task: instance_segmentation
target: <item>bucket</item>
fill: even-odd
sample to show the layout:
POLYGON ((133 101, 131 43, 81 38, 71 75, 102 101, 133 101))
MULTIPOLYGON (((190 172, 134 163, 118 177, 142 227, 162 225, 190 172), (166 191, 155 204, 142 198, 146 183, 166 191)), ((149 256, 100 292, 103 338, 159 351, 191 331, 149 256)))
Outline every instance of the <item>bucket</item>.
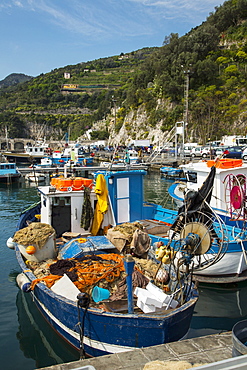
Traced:
POLYGON ((242 320, 244 321, 240 321, 233 326, 232 333, 232 340, 233 344, 232 353, 232 357, 236 357, 242 355, 246 355, 247 353, 247 320, 242 320))
POLYGON ((75 191, 78 191, 83 189, 84 183, 84 178, 80 177, 76 177, 73 181, 72 189, 75 191))
POLYGON ((69 187, 72 187, 73 181, 72 179, 63 178, 59 178, 58 183, 57 181, 56 186, 57 190, 63 191, 67 191, 69 187))
POLYGON ((110 291, 107 289, 101 288, 97 286, 96 285, 93 289, 92 293, 92 297, 93 299, 96 303, 109 298, 110 296, 110 291))

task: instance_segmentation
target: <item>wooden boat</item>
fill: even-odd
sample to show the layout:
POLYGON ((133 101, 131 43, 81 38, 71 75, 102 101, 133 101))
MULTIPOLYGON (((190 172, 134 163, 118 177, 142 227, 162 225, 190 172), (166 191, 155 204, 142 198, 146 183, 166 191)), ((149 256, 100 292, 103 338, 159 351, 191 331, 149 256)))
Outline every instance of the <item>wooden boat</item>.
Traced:
POLYGON ((247 249, 246 232, 246 191, 247 165, 240 159, 223 159, 215 161, 202 161, 181 166, 187 178, 187 182, 176 182, 167 190, 180 207, 186 198, 192 197, 203 185, 211 170, 212 166, 216 167, 215 179, 211 190, 212 194, 211 205, 214 210, 221 218, 227 226, 238 229, 238 233, 234 237, 236 243, 234 247, 232 243, 229 244, 228 250, 221 262, 208 269, 206 275, 203 272, 196 274, 198 280, 205 282, 225 283, 236 282, 246 279, 247 273, 247 264, 246 249, 247 249))
POLYGON ((218 263, 224 253, 228 243, 228 231, 216 216, 199 209, 187 222, 181 213, 177 219, 177 213, 154 204, 143 202, 143 178, 145 171, 121 171, 98 174, 95 185, 91 179, 75 178, 54 179, 50 186, 39 187, 41 201, 21 214, 14 237, 8 240, 7 245, 15 249, 18 262, 24 274, 19 285, 24 290, 32 292, 34 302, 55 331, 74 347, 91 356, 96 356, 130 350, 179 340, 185 336, 189 328, 194 308, 198 298, 197 291, 191 281, 192 268, 199 270, 218 263), (75 269, 54 275, 54 268, 61 264, 75 264, 75 269), (45 260, 47 275, 37 278, 35 266, 45 260), (95 296, 99 287, 108 295, 99 298, 95 296), (149 274, 142 264, 149 262, 153 268, 149 274), (129 227, 133 232, 126 235, 122 230, 123 225, 129 227), (40 230, 45 235, 44 242, 40 247, 40 230), (103 273, 97 266, 97 262, 104 265, 103 273), (71 272, 77 274, 73 284, 71 272), (134 273, 138 274, 138 282, 134 281, 134 273), (170 272, 167 276, 166 267, 167 265, 170 272), (34 238, 36 228, 38 237, 34 238))
MULTIPOLYGON (((157 311, 155 305, 149 305, 143 302, 139 303, 145 313, 135 304, 133 309, 129 307, 132 298, 114 301, 109 300, 98 303, 94 302, 91 297, 89 307, 83 307, 80 299, 68 297, 65 292, 68 283, 70 292, 73 284, 70 280, 62 283, 62 288, 56 293, 41 282, 35 285, 31 293, 37 306, 47 320, 58 333, 73 346, 78 349, 82 346, 87 354, 93 356, 119 352, 163 343, 180 339, 187 333, 197 299, 197 291, 189 285, 177 291, 183 292, 180 302, 176 308, 172 309, 160 303, 157 311), (85 314, 85 320, 81 328, 77 324, 85 314), (153 311, 146 313, 151 307, 153 311)), ((90 192, 90 202, 92 206, 97 201, 102 202, 97 197, 97 181, 94 190, 89 191, 93 181, 85 178, 81 183, 78 178, 76 184, 71 183, 70 179, 66 179, 54 186, 40 187, 41 203, 23 213, 17 227, 20 231, 40 213, 41 222, 30 223, 38 225, 53 225, 57 237, 65 237, 77 233, 77 237, 60 247, 60 259, 66 261, 68 256, 73 258, 94 252, 105 258, 106 252, 114 252, 117 248, 104 236, 86 236, 90 232, 80 226, 85 193, 90 192), (86 238, 86 243, 81 243, 82 239, 86 238)), ((120 172, 110 173, 106 177, 109 188, 107 199, 109 206, 100 225, 101 229, 125 221, 135 221, 138 212, 139 216, 144 216, 143 204, 139 209, 133 207, 132 200, 126 196, 134 183, 142 188, 142 179, 145 171, 120 172), (116 190, 118 185, 117 197, 111 197, 116 190), (126 188, 127 182, 130 187, 126 188)), ((18 261, 28 282, 33 283, 37 278, 27 260, 35 261, 56 257, 58 250, 54 246, 54 235, 51 235, 45 246, 31 255, 27 254, 26 249, 22 244, 14 242, 18 261)), ((119 253, 107 253, 112 258, 117 258, 122 270, 127 257, 119 253)), ((133 196, 138 194, 141 204, 142 194, 137 193, 135 188, 133 196)), ((180 298, 171 294, 170 298, 180 298)), ((93 285, 100 286, 99 281, 93 285)), ((162 290, 158 294, 164 294, 162 290)), ((148 205, 147 210, 151 210, 148 205)))

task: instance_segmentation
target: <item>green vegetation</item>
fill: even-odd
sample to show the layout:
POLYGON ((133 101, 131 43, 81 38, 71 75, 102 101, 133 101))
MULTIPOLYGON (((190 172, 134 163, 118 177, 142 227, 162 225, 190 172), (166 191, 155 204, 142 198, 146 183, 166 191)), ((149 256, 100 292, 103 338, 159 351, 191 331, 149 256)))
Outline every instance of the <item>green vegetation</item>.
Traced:
MULTIPOLYGON (((114 121, 116 134, 125 123, 125 128, 132 136, 131 125, 124 120, 129 110, 145 109, 148 119, 146 123, 152 129, 160 122, 162 131, 170 130, 176 121, 183 121, 185 106, 184 96, 186 77, 189 84, 189 112, 187 129, 189 136, 204 141, 210 136, 212 140, 225 134, 247 134, 247 78, 247 0, 230 0, 215 9, 202 24, 180 38, 177 33, 166 36, 162 48, 147 48, 135 51, 129 54, 100 59, 58 69, 14 86, 2 87, 0 91, 0 132, 4 132, 4 128, 7 124, 11 136, 29 136, 28 128, 31 123, 45 124, 50 127, 59 127, 64 133, 70 126, 71 138, 75 138, 81 135, 97 121, 108 120, 115 104, 119 108, 114 121), (61 93, 62 84, 95 85, 104 85, 108 88, 89 90, 83 93, 61 93), (64 78, 65 71, 72 76, 69 80, 64 78)), ((105 128, 93 133, 94 138, 102 139, 109 138, 108 124, 105 128)), ((144 131, 148 133, 148 128, 144 126, 144 131)))

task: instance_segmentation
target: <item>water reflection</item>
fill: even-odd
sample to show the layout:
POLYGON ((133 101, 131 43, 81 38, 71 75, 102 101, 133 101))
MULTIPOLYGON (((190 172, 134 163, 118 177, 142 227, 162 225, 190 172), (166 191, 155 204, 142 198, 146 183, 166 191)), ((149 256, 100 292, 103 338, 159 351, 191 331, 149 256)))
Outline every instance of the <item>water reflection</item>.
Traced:
POLYGON ((16 303, 18 311, 18 317, 19 327, 16 335, 20 345, 20 348, 26 358, 32 358, 35 362, 37 368, 49 366, 65 362, 75 361, 79 359, 78 353, 66 344, 51 328, 40 313, 32 300, 32 294, 24 293, 19 289, 16 299, 16 303))
POLYGON ((189 337, 193 337, 216 333, 224 331, 231 331, 234 324, 239 321, 247 318, 247 283, 245 282, 238 285, 239 286, 229 285, 222 286, 218 285, 199 285, 199 298, 195 308, 191 324, 191 328, 189 333, 189 337))

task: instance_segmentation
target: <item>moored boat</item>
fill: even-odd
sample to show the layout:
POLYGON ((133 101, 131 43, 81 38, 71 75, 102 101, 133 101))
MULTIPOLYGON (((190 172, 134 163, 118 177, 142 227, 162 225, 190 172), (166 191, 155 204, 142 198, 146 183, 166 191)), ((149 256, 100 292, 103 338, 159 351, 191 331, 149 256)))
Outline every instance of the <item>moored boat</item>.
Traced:
POLYGON ((186 179, 184 176, 183 170, 180 168, 176 168, 168 166, 163 166, 165 167, 161 167, 160 170, 161 175, 162 175, 166 178, 171 180, 175 180, 186 181, 186 179))
POLYGON ((193 211, 193 217, 187 218, 187 214, 173 211, 154 204, 143 202, 143 181, 144 171, 123 171, 98 174, 95 185, 91 179, 67 178, 56 180, 49 186, 39 187, 41 202, 23 212, 17 226, 17 231, 8 244, 15 248, 17 259, 22 269, 26 282, 21 285, 24 290, 30 290, 35 303, 52 327, 67 341, 77 349, 83 349, 88 355, 95 356, 118 352, 175 341, 185 336, 189 328, 193 312, 198 296, 191 280, 193 270, 200 271, 219 263, 224 257, 232 229, 228 230, 205 204, 193 211), (37 267, 46 271, 43 275, 37 277, 37 267), (101 293, 106 294, 98 298, 96 294, 99 287, 101 293))
POLYGON ((169 193, 180 206, 183 203, 185 195, 190 191, 198 191, 206 179, 212 166, 216 166, 216 171, 212 193, 211 206, 223 219, 225 223, 233 226, 242 227, 246 217, 246 206, 245 201, 246 197, 247 171, 247 165, 240 159, 233 159, 224 158, 214 161, 215 160, 192 162, 180 166, 185 174, 187 181, 178 181, 169 188, 169 193))
POLYGON ((42 182, 45 182, 46 180, 46 175, 43 173, 41 173, 34 171, 31 172, 25 175, 25 179, 31 182, 34 182, 38 184, 42 182))
POLYGON ((19 181, 21 175, 17 168, 15 163, 10 163, 6 161, 2 161, 4 162, 0 162, 0 183, 6 184, 10 184, 19 181))
POLYGON ((40 162, 41 158, 42 158, 50 152, 50 149, 45 141, 41 140, 39 140, 33 145, 27 145, 25 146, 23 151, 19 152, 13 151, 6 151, 2 153, 9 161, 19 163, 36 163, 40 162))

